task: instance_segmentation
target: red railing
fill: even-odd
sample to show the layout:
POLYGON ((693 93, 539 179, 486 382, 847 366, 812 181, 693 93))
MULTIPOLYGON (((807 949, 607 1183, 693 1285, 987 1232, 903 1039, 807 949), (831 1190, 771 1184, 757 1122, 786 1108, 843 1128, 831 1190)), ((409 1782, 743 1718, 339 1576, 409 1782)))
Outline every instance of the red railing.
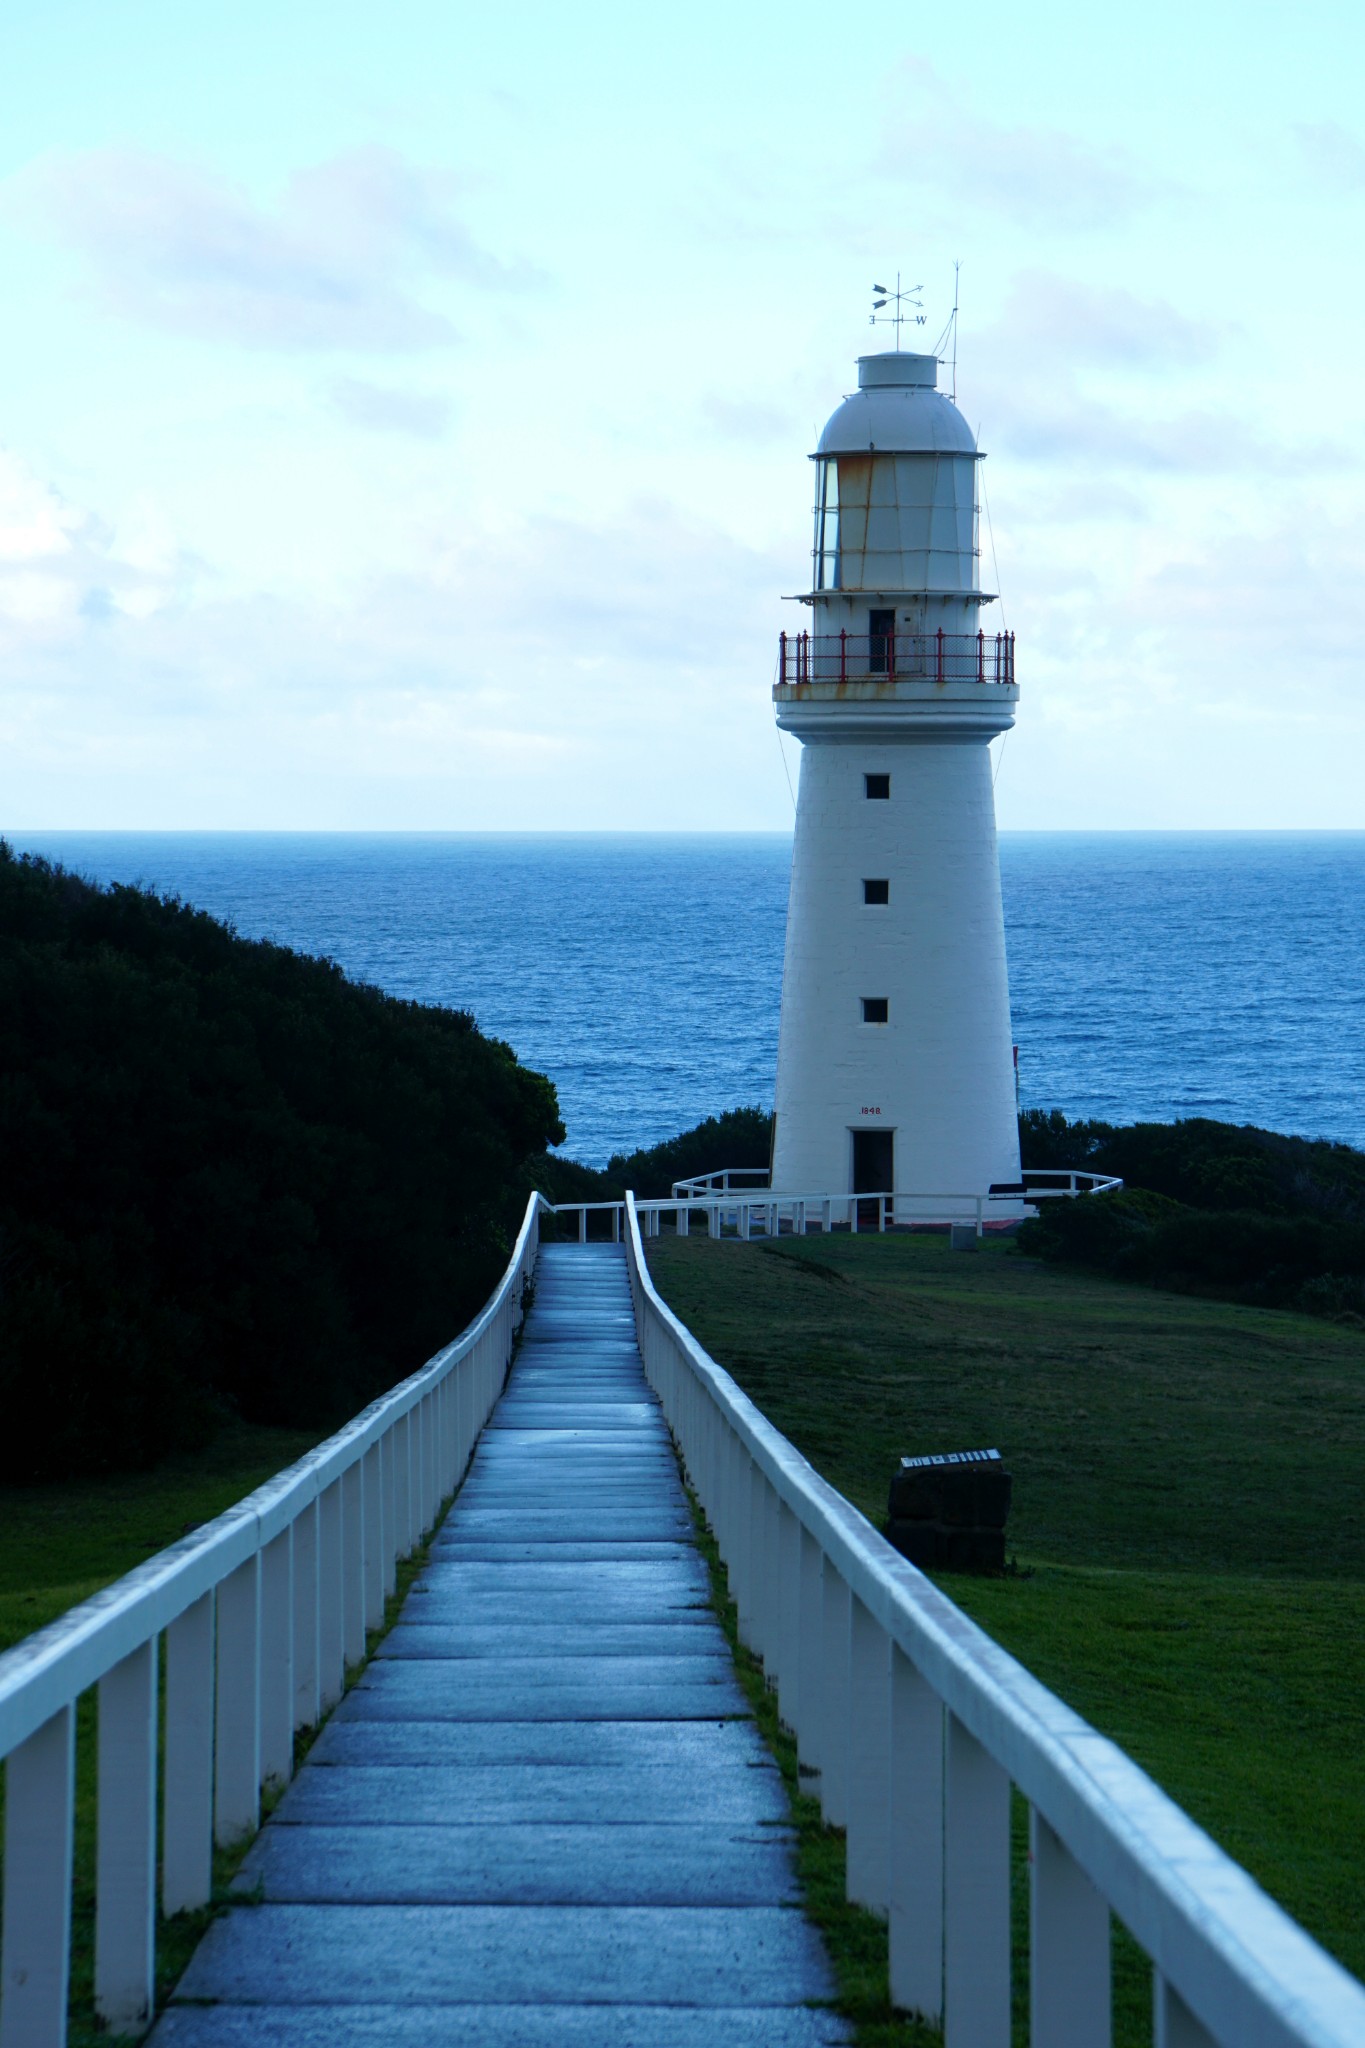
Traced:
POLYGON ((1015 635, 1011 632, 998 634, 895 631, 825 634, 780 634, 779 682, 784 685, 892 680, 977 683, 1011 686, 1015 683, 1015 635))

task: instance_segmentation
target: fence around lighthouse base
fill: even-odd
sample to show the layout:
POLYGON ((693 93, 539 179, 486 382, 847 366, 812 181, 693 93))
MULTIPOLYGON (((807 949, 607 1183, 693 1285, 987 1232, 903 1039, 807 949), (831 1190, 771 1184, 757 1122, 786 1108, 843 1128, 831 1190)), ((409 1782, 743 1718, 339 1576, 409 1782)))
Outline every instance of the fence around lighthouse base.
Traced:
POLYGON ((846 1828, 848 1896, 888 1919, 892 2001, 945 2026, 947 2048, 1008 2048, 1011 2040, 1010 1786, 1029 1802, 1029 1979, 1031 2048, 1107 2048, 1111 2038, 1111 1910, 1153 1961, 1155 2048, 1358 2048, 1365 2039, 1365 1988, 1329 1957, 1119 1749, 1058 1700, 894 1550, 777 1431, 661 1300, 648 1275, 636 1202, 627 1196, 626 1252, 643 1361, 730 1575, 743 1640, 760 1656, 830 1823, 846 1828))

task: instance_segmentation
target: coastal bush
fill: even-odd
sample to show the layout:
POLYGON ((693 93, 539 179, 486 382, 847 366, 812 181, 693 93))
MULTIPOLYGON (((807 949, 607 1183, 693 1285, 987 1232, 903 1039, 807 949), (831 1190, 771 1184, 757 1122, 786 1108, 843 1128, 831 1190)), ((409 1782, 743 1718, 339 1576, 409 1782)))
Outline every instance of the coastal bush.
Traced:
POLYGON ((1050 1202, 1017 1233, 1021 1251, 1045 1259, 1075 1263, 1165 1288, 1214 1294, 1232 1300, 1354 1320, 1365 1314, 1365 1155, 1337 1143, 1301 1139, 1206 1119, 1119 1127, 1090 1123, 1068 1125, 1059 1112, 1028 1112, 1020 1122, 1028 1164, 1078 1164, 1124 1177, 1124 1193, 1092 1200, 1050 1202))
POLYGON ((770 1167, 772 1115, 756 1106, 736 1108, 708 1118, 696 1126, 653 1147, 612 1156, 604 1169, 593 1169, 560 1157, 547 1161, 538 1182, 552 1201, 620 1201, 628 1188, 641 1197, 667 1197, 674 1181, 731 1167, 766 1168, 770 1167))
POLYGON ((510 1047, 480 1035, 469 1014, 401 1001, 347 979, 334 964, 254 941, 176 900, 129 887, 102 888, 0 844, 0 1346, 0 1480, 21 1481, 135 1467, 208 1440, 225 1416, 290 1428, 330 1428, 416 1366, 469 1319, 496 1282, 536 1160, 564 1136, 551 1083, 519 1065, 510 1047))
POLYGON ((1069 1122, 1061 1112, 1030 1109, 1020 1115, 1021 1161, 1026 1168, 1077 1167, 1119 1175, 1128 1183, 1201 1209, 1253 1211, 1273 1215, 1314 1214, 1333 1221, 1365 1223, 1365 1154, 1337 1141, 1304 1138, 1202 1118, 1118 1126, 1091 1120, 1069 1122))

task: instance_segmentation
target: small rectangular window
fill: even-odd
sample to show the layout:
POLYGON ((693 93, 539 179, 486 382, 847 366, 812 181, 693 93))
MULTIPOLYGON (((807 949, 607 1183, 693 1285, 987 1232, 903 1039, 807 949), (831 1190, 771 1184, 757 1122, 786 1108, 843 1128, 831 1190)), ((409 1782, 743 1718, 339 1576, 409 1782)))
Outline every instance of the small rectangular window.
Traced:
POLYGON ((889 878, 863 878, 863 900, 866 905, 889 905, 889 878))
POLYGON ((866 799, 889 799, 890 791, 890 775, 869 773, 864 776, 866 799))
POLYGON ((886 1024, 889 1020, 889 999, 882 997, 863 997, 862 1002, 863 1022, 871 1024, 886 1024))

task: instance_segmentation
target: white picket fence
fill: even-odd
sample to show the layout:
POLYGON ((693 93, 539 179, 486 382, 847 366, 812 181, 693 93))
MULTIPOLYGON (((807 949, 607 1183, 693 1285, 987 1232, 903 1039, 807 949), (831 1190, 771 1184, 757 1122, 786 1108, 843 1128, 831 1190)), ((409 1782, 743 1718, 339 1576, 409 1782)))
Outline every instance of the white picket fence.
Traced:
POLYGON ((98 1686, 95 2007, 112 2032, 141 2031, 153 2010, 159 1775, 161 1818, 161 1906, 166 1916, 210 1901, 212 1845, 236 1842, 259 1826, 262 1789, 291 1775, 295 1730, 315 1725, 342 1695, 346 1667, 363 1657, 367 1630, 380 1624, 399 1560, 417 1546, 459 1478, 502 1386, 537 1253, 543 1198, 532 1195, 508 1269, 482 1313, 455 1341, 332 1438, 233 1508, 0 1657, 0 1756, 5 1759, 3 1946, 0 1950, 0 2048, 60 2048, 65 2040, 70 1962, 76 1706, 86 1689, 98 1686), (159 1691, 164 1658, 164 1729, 158 1773, 159 1691))
POLYGON ((1360 2048, 1365 2041, 1365 1988, 1334 1962, 1123 1753, 1054 1697, 894 1550, 787 1442, 671 1312, 649 1281, 636 1203, 627 1196, 626 1251, 643 1360, 729 1572, 742 1638, 761 1657, 830 1823, 846 1828, 848 1896, 888 1918, 892 2000, 945 2026, 948 2048, 1010 2048, 1010 1785, 1030 1803, 1030 2048, 1107 2048, 1111 2038, 1111 1908, 1153 1961, 1155 2048, 1360 2048))

